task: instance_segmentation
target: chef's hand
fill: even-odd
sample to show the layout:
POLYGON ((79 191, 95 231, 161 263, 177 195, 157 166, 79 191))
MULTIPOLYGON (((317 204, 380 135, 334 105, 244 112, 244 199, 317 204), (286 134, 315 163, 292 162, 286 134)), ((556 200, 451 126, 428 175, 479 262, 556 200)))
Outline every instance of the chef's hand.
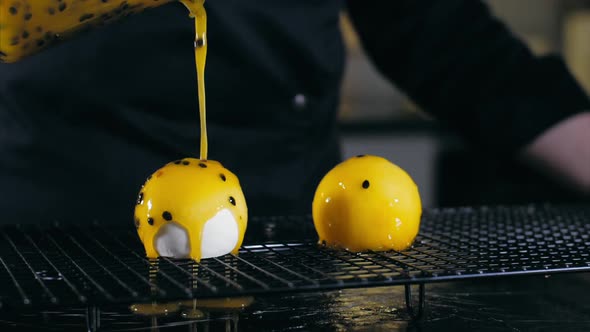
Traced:
POLYGON ((571 117, 557 124, 543 133, 524 149, 523 153, 526 159, 538 168, 559 180, 565 184, 579 191, 584 195, 590 197, 590 112, 586 112, 571 117))

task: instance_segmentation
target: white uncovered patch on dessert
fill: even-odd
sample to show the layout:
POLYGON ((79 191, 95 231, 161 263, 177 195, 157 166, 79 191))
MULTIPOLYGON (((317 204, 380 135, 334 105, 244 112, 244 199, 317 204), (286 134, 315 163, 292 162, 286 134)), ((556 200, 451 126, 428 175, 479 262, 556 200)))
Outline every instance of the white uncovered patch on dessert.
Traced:
MULTIPOLYGON (((238 225, 232 213, 227 209, 223 209, 205 223, 202 233, 201 248, 201 252, 202 258, 209 258, 222 256, 231 252, 237 244, 238 240, 238 225)), ((186 258, 190 257, 190 242, 187 231, 182 227, 172 222, 162 226, 156 235, 155 244, 158 254, 163 257, 186 258)))
POLYGON ((163 257, 184 258, 188 258, 190 255, 190 242, 186 230, 182 227, 172 222, 171 222, 161 226, 155 238, 155 244, 158 254, 163 257))
POLYGON ((205 223, 202 236, 201 247, 202 258, 208 258, 221 256, 229 253, 236 247, 238 240, 238 225, 232 213, 227 209, 223 209, 205 223))

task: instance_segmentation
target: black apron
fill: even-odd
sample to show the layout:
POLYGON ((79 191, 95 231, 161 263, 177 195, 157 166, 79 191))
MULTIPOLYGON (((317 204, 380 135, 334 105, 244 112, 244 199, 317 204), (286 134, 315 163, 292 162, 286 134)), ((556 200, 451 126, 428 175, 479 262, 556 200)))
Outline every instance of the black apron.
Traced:
MULTIPOLYGON (((199 126, 193 44, 194 24, 182 4, 174 3, 150 10, 103 28, 92 31, 15 64, 0 64, 0 223, 56 221, 87 223, 97 219, 106 222, 132 222, 135 196, 148 175, 171 160, 199 154, 199 126)), ((206 78, 210 159, 218 160, 239 177, 252 215, 310 213, 314 188, 321 178, 340 158, 335 122, 344 54, 338 23, 341 0, 279 1, 208 1, 209 48, 206 78)))
MULTIPOLYGON (((85 223, 95 219, 107 222, 131 222, 135 196, 147 175, 167 162, 186 156, 198 156, 199 139, 196 79, 193 49, 193 24, 182 5, 175 3, 145 12, 121 22, 91 32, 14 65, 0 65, 0 223, 57 220, 85 223)), ((211 0, 206 3, 209 16, 209 53, 206 73, 210 158, 221 162, 240 177, 251 215, 310 213, 314 190, 321 177, 340 160, 336 115, 345 54, 339 28, 339 19, 344 0, 211 0)), ((420 106, 474 144, 501 157, 512 156, 542 132, 567 117, 590 108, 590 102, 559 56, 536 57, 495 17, 481 0, 349 0, 346 5, 364 46, 377 68, 420 106)))

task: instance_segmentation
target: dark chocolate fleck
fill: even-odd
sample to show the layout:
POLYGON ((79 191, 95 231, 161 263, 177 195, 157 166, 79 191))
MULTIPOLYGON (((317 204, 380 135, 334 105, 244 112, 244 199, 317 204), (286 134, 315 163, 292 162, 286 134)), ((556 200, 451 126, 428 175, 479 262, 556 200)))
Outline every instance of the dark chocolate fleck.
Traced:
POLYGON ((365 189, 369 188, 370 184, 368 180, 364 180, 362 184, 362 187, 365 189))
POLYGON ((167 221, 171 221, 172 219, 172 214, 170 212, 166 211, 164 211, 162 215, 163 218, 167 221))

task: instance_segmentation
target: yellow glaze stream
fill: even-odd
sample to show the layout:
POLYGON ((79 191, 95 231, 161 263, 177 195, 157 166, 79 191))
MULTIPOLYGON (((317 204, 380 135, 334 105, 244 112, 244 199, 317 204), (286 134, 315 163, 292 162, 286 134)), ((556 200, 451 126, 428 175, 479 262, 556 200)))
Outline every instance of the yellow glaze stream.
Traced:
POLYGON ((208 157, 208 142, 206 122, 206 105, 205 82, 205 70, 208 44, 207 37, 207 15, 204 6, 204 0, 181 0, 182 3, 189 9, 190 15, 195 21, 195 39, 194 43, 195 53, 195 60, 197 76, 198 95, 200 119, 200 130, 201 134, 200 143, 200 159, 205 161, 208 157))

